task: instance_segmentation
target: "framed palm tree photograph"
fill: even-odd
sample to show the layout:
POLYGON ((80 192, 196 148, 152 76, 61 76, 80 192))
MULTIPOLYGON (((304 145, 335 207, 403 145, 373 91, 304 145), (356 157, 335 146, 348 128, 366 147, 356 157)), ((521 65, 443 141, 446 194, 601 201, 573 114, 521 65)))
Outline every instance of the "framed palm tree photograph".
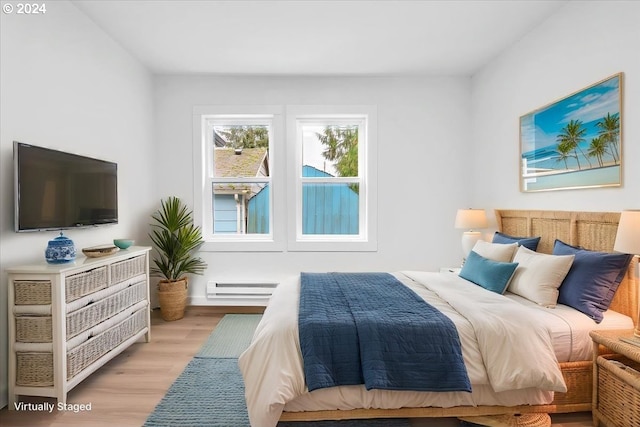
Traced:
POLYGON ((623 73, 618 73, 572 94, 520 117, 520 189, 524 192, 530 192, 586 188, 620 186, 622 173, 622 113, 622 87, 623 73))

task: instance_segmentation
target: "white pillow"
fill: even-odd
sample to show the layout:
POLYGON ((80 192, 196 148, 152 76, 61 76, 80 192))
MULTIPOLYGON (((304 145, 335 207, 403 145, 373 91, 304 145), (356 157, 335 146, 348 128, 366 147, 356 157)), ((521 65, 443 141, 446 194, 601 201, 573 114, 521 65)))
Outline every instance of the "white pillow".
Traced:
POLYGON ((505 244, 491 243, 481 240, 479 240, 474 246, 472 250, 483 257, 498 262, 511 262, 518 245, 517 243, 505 244))
POLYGON ((521 245, 517 250, 513 260, 519 264, 509 285, 508 291, 521 296, 545 307, 554 308, 557 303, 559 293, 558 289, 566 276, 573 262, 575 255, 552 255, 544 254, 532 251, 521 245))

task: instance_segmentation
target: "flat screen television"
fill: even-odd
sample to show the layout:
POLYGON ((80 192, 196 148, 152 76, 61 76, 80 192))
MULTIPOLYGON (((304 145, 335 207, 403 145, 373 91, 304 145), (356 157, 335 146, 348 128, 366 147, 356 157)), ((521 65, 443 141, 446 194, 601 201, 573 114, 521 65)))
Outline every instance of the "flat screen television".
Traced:
POLYGON ((116 163, 22 143, 14 141, 15 225, 15 230, 19 232, 27 231, 56 230, 118 223, 117 184, 117 167, 116 163))

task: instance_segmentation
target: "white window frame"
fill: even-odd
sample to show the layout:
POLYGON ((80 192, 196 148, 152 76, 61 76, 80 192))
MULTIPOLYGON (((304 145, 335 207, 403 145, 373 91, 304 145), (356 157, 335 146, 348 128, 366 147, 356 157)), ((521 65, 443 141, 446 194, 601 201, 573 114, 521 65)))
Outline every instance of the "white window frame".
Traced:
POLYGON ((375 106, 335 106, 297 105, 287 107, 287 190, 288 212, 291 218, 287 225, 288 235, 287 250, 294 251, 377 251, 377 110, 375 106), (338 177, 322 178, 318 177, 302 178, 303 155, 302 149, 300 123, 335 122, 360 122, 358 145, 359 158, 358 165, 359 200, 359 235, 302 235, 302 184, 310 182, 321 183, 354 182, 352 178, 342 178, 338 177))
POLYGON ((282 251, 284 247, 284 192, 277 189, 283 187, 284 178, 280 159, 283 155, 283 108, 278 106, 201 106, 193 108, 193 162, 194 184, 194 224, 201 226, 204 242, 201 251, 282 251), (222 124, 266 124, 270 125, 269 144, 269 177, 242 177, 214 178, 213 173, 213 151, 215 144, 213 137, 213 125, 222 124), (265 182, 270 184, 270 225, 268 234, 213 234, 213 210, 212 187, 214 183, 226 183, 244 183, 265 182))

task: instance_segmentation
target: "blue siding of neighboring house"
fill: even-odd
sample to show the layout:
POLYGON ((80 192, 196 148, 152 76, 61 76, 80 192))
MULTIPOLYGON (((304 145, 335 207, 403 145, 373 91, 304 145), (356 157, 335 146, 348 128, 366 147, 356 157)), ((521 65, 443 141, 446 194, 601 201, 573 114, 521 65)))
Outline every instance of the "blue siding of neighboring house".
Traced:
POLYGON ((269 234, 269 187, 267 184, 263 189, 248 201, 247 224, 247 232, 253 234, 269 234))
MULTIPOLYGON (((303 204, 302 209, 303 221, 302 228, 303 234, 311 235, 316 234, 336 235, 359 234, 359 195, 346 184, 326 184, 304 184, 303 189, 303 204)), ((327 177, 333 176, 310 166, 303 166, 303 177, 327 177)))
POLYGON ((233 195, 218 194, 214 196, 214 214, 213 212, 214 220, 214 233, 237 233, 237 215, 236 202, 233 195))
MULTIPOLYGON (((331 234, 336 235, 359 234, 359 195, 350 188, 348 184, 306 184, 303 188, 303 234, 331 234)), ((269 187, 268 185, 248 201, 247 224, 247 233, 256 234, 269 234, 269 187)), ((220 208, 221 212, 215 217, 214 226, 215 232, 236 232, 235 203, 232 196, 215 195, 215 214, 220 208), (233 211, 222 211, 221 205, 227 204, 220 199, 222 197, 229 197, 232 204, 233 211), (227 225, 225 219, 234 224, 227 225)), ((331 175, 309 166, 304 166, 303 177, 325 177, 331 175)))

